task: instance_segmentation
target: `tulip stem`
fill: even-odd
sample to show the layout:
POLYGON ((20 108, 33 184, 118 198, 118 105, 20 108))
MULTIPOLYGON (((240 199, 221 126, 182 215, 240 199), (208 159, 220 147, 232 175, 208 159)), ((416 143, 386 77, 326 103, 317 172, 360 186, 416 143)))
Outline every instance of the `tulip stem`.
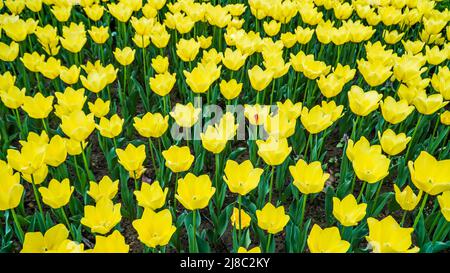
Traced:
POLYGON ((308 195, 306 194, 304 194, 303 197, 302 207, 300 219, 299 225, 299 229, 302 229, 303 223, 305 212, 307 199, 308 195))
POLYGON ((305 148, 304 154, 304 158, 306 161, 307 157, 308 150, 309 146, 309 142, 310 144, 312 134, 310 133, 309 133, 305 148))
POLYGON ((49 133, 46 123, 45 119, 41 119, 42 123, 44 129, 47 134, 48 136, 49 134, 49 133))
POLYGON ((418 213, 414 221, 413 228, 414 230, 416 226, 417 225, 421 215, 422 215, 424 207, 425 207, 427 199, 428 199, 428 193, 426 193, 423 198, 423 200, 418 213))
POLYGON ((10 210, 13 217, 14 222, 16 226, 16 228, 18 232, 17 236, 18 236, 20 243, 23 243, 24 239, 24 233, 21 227, 16 214, 14 208, 11 208, 10 210))
POLYGON ((151 138, 149 138, 149 148, 151 156, 151 158, 152 162, 155 175, 155 178, 157 173, 156 165, 154 157, 153 148, 153 144, 151 138))
POLYGON ((272 195, 273 187, 274 171, 275 167, 276 166, 272 165, 271 170, 270 188, 269 191, 269 201, 271 204, 272 200, 272 195))
POLYGON ((407 211, 404 211, 400 224, 401 227, 403 227, 405 220, 406 219, 407 211))
POLYGON ((420 115, 412 135, 411 140, 409 143, 405 158, 405 161, 408 162, 409 156, 413 142, 415 139, 416 134, 419 126, 422 120, 423 116, 424 115, 420 115))
MULTIPOLYGON (((357 202, 359 202, 361 199, 363 195, 363 193, 366 187, 367 183, 367 182, 364 181, 361 188, 357 198, 357 202)), ((355 176, 356 178, 356 175, 355 176)))
POLYGON ((19 113, 18 109, 16 109, 18 108, 14 109, 14 111, 16 118, 16 119, 19 129, 21 137, 23 134, 22 124, 19 113))
POLYGON ((85 170, 89 179, 94 180, 96 179, 94 178, 89 169, 89 165, 85 154, 82 142, 80 142, 81 149, 83 161, 84 162, 85 170))
POLYGON ((45 225, 45 220, 43 211, 41 203, 39 198, 39 194, 37 190, 36 185, 34 181, 34 176, 35 175, 31 174, 32 185, 33 191, 38 207, 42 220, 44 223, 44 227, 45 225))
POLYGON ((178 184, 178 177, 179 173, 177 172, 176 171, 175 182, 174 194, 173 198, 174 202, 173 201, 174 207, 173 206, 174 210, 174 212, 176 216, 176 212, 177 202, 176 195, 178 184))
POLYGON ((380 184, 377 189, 375 196, 374 203, 374 208, 375 210, 376 206, 379 196, 384 180, 385 179, 381 180, 380 184))
POLYGON ((241 236, 242 224, 241 220, 242 220, 241 214, 242 214, 241 210, 242 196, 240 195, 238 195, 238 211, 239 209, 238 216, 239 225, 238 236, 238 246, 240 246, 241 242, 241 236))
POLYGON ((193 245, 194 249, 193 247, 194 252, 197 252, 197 247, 198 249, 196 239, 196 210, 193 210, 193 245))
POLYGON ((64 207, 61 207, 60 210, 68 229, 69 229, 71 235, 73 240, 77 239, 76 238, 75 235, 72 230, 70 224, 70 223, 66 214, 65 211, 64 207))
POLYGON ((266 253, 269 253, 270 246, 271 240, 272 233, 271 235, 269 232, 268 236, 266 249, 266 253))

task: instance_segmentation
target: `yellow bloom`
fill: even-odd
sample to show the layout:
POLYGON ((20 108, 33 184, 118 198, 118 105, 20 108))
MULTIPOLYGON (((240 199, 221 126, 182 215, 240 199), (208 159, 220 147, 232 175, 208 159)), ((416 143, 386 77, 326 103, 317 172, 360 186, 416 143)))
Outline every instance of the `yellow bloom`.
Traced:
POLYGON ((263 28, 265 33, 270 36, 274 36, 277 35, 280 30, 282 24, 274 20, 271 20, 268 24, 265 20, 263 23, 263 28))
POLYGON ((62 116, 61 128, 64 133, 69 137, 74 140, 80 142, 86 140, 93 131, 95 127, 94 115, 92 114, 85 115, 83 111, 79 110, 80 111, 75 111, 66 116, 62 116))
POLYGON ((120 212, 121 204, 119 203, 114 205, 112 201, 106 198, 102 198, 97 202, 95 206, 90 205, 84 206, 84 216, 81 220, 81 224, 85 226, 90 228, 92 233, 106 234, 112 229, 120 222, 122 217, 120 212))
POLYGON ((12 41, 9 46, 6 44, 2 42, 0 42, 0 60, 4 61, 5 62, 10 62, 14 61, 17 57, 19 53, 19 44, 13 41, 12 41))
POLYGON ((189 127, 191 127, 198 121, 201 110, 200 108, 194 108, 193 104, 189 103, 185 105, 177 103, 174 110, 169 113, 172 118, 174 118, 176 123, 181 127, 191 128, 189 127))
POLYGON ((289 166, 289 170, 294 180, 293 183, 303 194, 317 193, 323 190, 325 182, 327 181, 330 176, 328 173, 324 173, 320 162, 316 161, 309 164, 305 161, 300 158, 295 165, 289 166))
POLYGON ((400 33, 396 30, 391 31, 389 32, 388 30, 384 30, 383 33, 383 38, 386 43, 391 44, 395 44, 399 42, 401 40, 405 33, 400 33))
POLYGON ((322 94, 327 98, 331 98, 337 96, 342 90, 346 82, 339 78, 336 74, 332 73, 327 76, 321 75, 319 79, 317 80, 317 84, 322 94))
POLYGON ((329 127, 333 124, 333 117, 331 113, 326 112, 324 108, 319 105, 317 105, 309 110, 307 107, 303 107, 301 117, 300 117, 302 124, 305 128, 310 134, 317 134, 321 132, 329 127))
POLYGON ((270 106, 255 104, 256 105, 251 105, 245 104, 244 107, 244 114, 245 116, 248 120, 250 124, 255 125, 261 125, 265 122, 270 111, 270 106))
POLYGON ((340 200, 333 196, 333 214, 336 219, 344 226, 357 226, 358 222, 362 220, 366 214, 367 204, 364 203, 358 204, 355 198, 352 194, 348 194, 344 199, 340 200))
POLYGON ((172 216, 169 210, 167 209, 161 211, 156 213, 150 209, 145 209, 141 218, 133 221, 132 225, 138 234, 138 239, 148 247, 153 248, 159 246, 164 246, 168 244, 173 234, 176 230, 176 227, 172 223, 172 216))
POLYGON ((26 89, 24 88, 20 89, 16 86, 12 86, 3 92, 0 92, 0 96, 1 100, 5 106, 11 109, 16 109, 23 105, 26 95, 25 96, 26 89))
POLYGON ((407 185, 401 192, 399 188, 395 183, 394 185, 395 197, 396 201, 401 207, 403 210, 407 211, 411 211, 415 209, 421 199, 423 191, 420 191, 418 195, 415 194, 412 189, 407 185))
POLYGON ((383 117, 386 121, 394 125, 402 122, 414 111, 415 107, 408 105, 408 101, 404 99, 397 101, 389 95, 384 101, 380 101, 380 106, 383 117))
POLYGON ((24 187, 20 183, 20 175, 18 172, 14 174, 12 168, 7 165, 4 161, 0 161, 0 211, 4 211, 10 209, 16 208, 21 201, 22 193, 23 195, 24 187))
POLYGON ((352 162, 353 168, 358 178, 363 181, 367 182, 371 184, 379 181, 386 177, 389 173, 390 160, 384 155, 374 150, 369 151, 353 155, 355 156, 352 162))
POLYGON ((115 18, 121 22, 127 22, 130 18, 133 12, 133 9, 125 2, 120 2, 116 4, 115 3, 107 4, 108 9, 111 15, 115 18))
POLYGON ((178 201, 188 210, 193 210, 202 209, 206 207, 214 194, 216 190, 212 185, 211 181, 208 175, 202 175, 198 176, 198 177, 191 173, 189 173, 183 178, 179 178, 178 183, 177 192, 175 196, 178 201))
POLYGON ((261 251, 260 247, 255 247, 251 249, 248 249, 248 250, 243 247, 239 247, 237 253, 261 253, 261 251))
POLYGON ((156 210, 160 208, 164 205, 168 191, 167 187, 163 190, 160 185, 159 181, 154 181, 151 185, 148 183, 142 183, 140 191, 133 191, 139 206, 143 207, 146 209, 156 210))
POLYGON ((438 201, 440 206, 441 212, 446 220, 448 221, 446 222, 450 222, 450 191, 445 191, 439 196, 437 196, 438 201))
POLYGON ((331 115, 331 121, 334 122, 343 116, 342 111, 343 113, 344 106, 342 105, 337 106, 335 102, 336 101, 331 100, 330 102, 322 101, 321 106, 322 106, 322 110, 327 114, 331 115))
POLYGON ((19 172, 23 174, 32 174, 39 170, 44 163, 46 149, 41 144, 37 143, 30 142, 25 145, 23 145, 20 151, 12 149, 7 149, 7 160, 9 165, 14 169, 19 172))
POLYGON ((31 118, 38 119, 42 119, 47 118, 47 117, 53 109, 53 106, 52 106, 54 98, 53 96, 44 97, 41 93, 38 93, 33 97, 26 96, 23 103, 22 108, 31 118))
POLYGON ((446 111, 440 115, 440 119, 441 123, 448 126, 449 124, 450 126, 450 111, 446 111))
POLYGON ((246 160, 240 164, 230 159, 226 163, 224 171, 225 175, 222 177, 227 184, 230 191, 241 195, 245 195, 257 187, 260 181, 260 178, 264 170, 259 168, 254 168, 250 160, 246 160))
POLYGON ((67 205, 73 192, 74 188, 73 186, 70 186, 70 181, 66 178, 60 182, 55 179, 53 179, 49 182, 48 187, 39 187, 39 191, 42 197, 43 202, 52 208, 57 209, 67 205))
POLYGON ((175 73, 171 74, 167 71, 162 74, 157 74, 153 77, 150 77, 149 83, 150 85, 151 90, 157 94, 158 95, 163 97, 169 94, 176 82, 176 75, 175 73))
POLYGON ((264 230, 271 234, 275 234, 281 232, 288 223, 290 219, 289 215, 285 214, 285 210, 283 206, 276 207, 270 203, 267 203, 262 210, 256 210, 257 222, 259 227, 264 230))
POLYGON ((244 83, 239 83, 234 79, 233 79, 229 81, 222 80, 219 86, 221 94, 228 100, 234 99, 234 98, 238 97, 242 90, 243 84, 244 83))
POLYGON ((43 164, 32 174, 28 174, 24 173, 22 174, 22 178, 29 183, 33 183, 33 181, 35 185, 39 185, 44 182, 46 178, 48 175, 48 169, 47 165, 43 164))
POLYGON ((443 98, 441 94, 434 94, 427 96, 427 95, 424 89, 422 91, 418 93, 416 97, 414 98, 413 103, 416 108, 418 112, 424 115, 431 115, 435 113, 435 112, 444 107, 450 102, 448 101, 443 102, 443 98))
POLYGON ((243 210, 242 209, 240 210, 236 208, 233 208, 233 213, 231 216, 231 220, 232 226, 234 226, 237 230, 242 229, 244 229, 250 226, 251 217, 243 210))
POLYGON ((435 46, 431 48, 428 46, 426 46, 426 54, 427 62, 432 65, 438 65, 445 61, 447 58, 448 54, 446 49, 444 49, 440 50, 438 46, 435 46))
POLYGON ((297 55, 291 53, 290 57, 290 61, 294 70, 298 72, 302 72, 307 78, 313 80, 323 75, 327 75, 331 70, 331 66, 327 66, 326 63, 319 61, 314 60, 314 55, 310 54, 311 55, 305 55, 304 51, 300 51, 297 55))
POLYGON ((104 7, 102 5, 96 4, 91 4, 93 5, 83 7, 83 9, 90 20, 96 21, 100 20, 103 15, 104 11, 104 7))
POLYGON ((296 121, 295 119, 289 119, 287 115, 283 113, 279 113, 273 116, 268 116, 265 123, 264 124, 264 128, 269 135, 279 138, 287 138, 291 136, 295 133, 296 121))
POLYGON ((289 120, 295 120, 301 115, 302 109, 302 103, 298 102, 294 104, 290 99, 286 99, 284 103, 282 102, 277 102, 278 112, 282 114, 287 116, 289 120))
POLYGON ((243 54, 239 49, 233 50, 229 48, 226 48, 224 54, 222 58, 222 62, 225 66, 227 68, 231 70, 236 71, 240 69, 245 63, 246 60, 248 56, 247 54, 243 54))
POLYGON ((125 150, 121 149, 116 149, 116 152, 118 157, 118 161, 126 170, 130 172, 134 172, 140 169, 144 162, 146 158, 145 145, 141 145, 137 147, 136 148, 132 143, 128 144, 125 150))
POLYGON ((103 137, 111 138, 114 138, 120 135, 124 121, 125 120, 121 118, 116 114, 114 114, 109 120, 105 117, 101 117, 100 122, 97 126, 96 124, 97 131, 98 129, 100 133, 103 137))
POLYGON ((431 83, 434 89, 440 93, 444 98, 446 100, 450 100, 450 86, 448 83, 450 80, 450 69, 446 66, 441 66, 438 73, 434 73, 431 80, 431 83))
POLYGON ((369 230, 369 235, 365 237, 370 247, 372 248, 372 252, 377 253, 415 253, 419 251, 419 248, 417 247, 410 248, 412 244, 411 235, 414 230, 413 228, 402 228, 395 220, 392 216, 388 216, 380 221, 376 219, 371 217, 367 219, 369 230))
POLYGON ((221 66, 217 66, 214 62, 209 62, 204 64, 200 62, 191 72, 183 71, 186 78, 186 82, 194 93, 203 93, 207 92, 210 87, 220 76, 221 66))
POLYGON ((363 76, 366 82, 372 87, 378 86, 384 83, 392 74, 392 66, 386 65, 378 61, 376 62, 372 62, 364 60, 357 60, 358 68, 359 71, 363 76))
POLYGON ((194 39, 192 38, 188 40, 184 39, 180 39, 178 43, 176 45, 176 52, 182 61, 187 62, 193 61, 197 55, 199 51, 200 47, 200 43, 199 43, 194 39))
POLYGON ((110 101, 104 101, 100 98, 97 98, 94 103, 88 102, 89 111, 94 114, 95 117, 100 118, 108 114, 110 110, 110 101))
POLYGON ((152 59, 151 65, 156 72, 157 73, 162 74, 168 71, 169 63, 169 61, 168 57, 164 57, 160 55, 155 58, 152 59))
POLYGON ((28 53, 24 53, 23 57, 20 58, 22 62, 27 69, 32 72, 39 72, 39 67, 45 60, 45 55, 40 55, 39 53, 35 52, 31 53, 33 54, 28 53))
POLYGON ((350 243, 344 240, 342 240, 339 231, 337 227, 334 227, 322 229, 318 224, 314 224, 308 237, 307 241, 308 247, 311 253, 343 253, 347 252, 350 247, 350 243))
POLYGON ((379 140, 380 138, 380 143, 384 152, 392 156, 398 155, 400 153, 404 150, 411 139, 411 137, 407 137, 404 133, 397 134, 393 131, 390 129, 385 130, 382 135, 378 131, 379 140))
POLYGON ((101 180, 97 183, 93 181, 90 181, 90 186, 88 192, 87 190, 87 194, 91 197, 97 202, 103 198, 105 198, 111 200, 114 198, 118 191, 118 188, 119 180, 112 181, 108 176, 103 176, 101 180))
POLYGON ((105 236, 96 235, 95 238, 95 245, 93 249, 92 250, 88 250, 85 252, 96 253, 128 253, 129 251, 129 245, 125 243, 125 238, 119 231, 115 230, 111 235, 105 236))
POLYGON ((60 73, 59 76, 63 82, 64 82, 67 84, 72 85, 77 83, 79 79, 79 76, 81 69, 75 65, 73 65, 69 68, 62 66, 61 67, 60 73))
POLYGON ((62 224, 57 224, 46 231, 44 235, 40 232, 29 232, 25 234, 25 238, 21 252, 22 253, 81 253, 84 249, 84 245, 68 240, 69 232, 66 227, 62 224))
POLYGON ((162 136, 166 132, 168 128, 168 120, 169 116, 167 114, 164 118, 160 113, 151 114, 150 112, 145 114, 142 118, 134 117, 134 121, 133 125, 140 135, 147 138, 153 137, 154 138, 158 138, 162 136))
POLYGON ((218 154, 222 152, 226 145, 228 140, 226 135, 217 125, 213 126, 209 125, 208 126, 205 132, 200 133, 200 136, 203 147, 207 150, 215 154, 218 154))
POLYGON ((265 69, 267 70, 263 70, 257 65, 255 65, 252 69, 248 70, 248 76, 250 80, 251 86, 257 91, 262 91, 269 85, 272 80, 273 76, 273 72, 271 70, 265 69))
POLYGON ((46 153, 44 161, 47 165, 49 165, 53 167, 57 167, 62 164, 66 160, 67 156, 66 141, 65 139, 58 135, 54 135, 56 136, 52 137, 49 143, 46 148, 46 153))
POLYGON ((363 136, 356 142, 355 144, 353 140, 349 139, 348 142, 346 153, 347 156, 350 161, 354 161, 357 156, 362 154, 371 153, 377 153, 381 154, 381 146, 379 145, 373 145, 371 146, 368 140, 363 136))
POLYGON ((350 108, 353 113, 360 116, 366 116, 378 108, 380 99, 384 96, 376 91, 371 91, 365 92, 358 86, 354 85, 348 93, 348 96, 350 108))
POLYGON ((88 32, 94 42, 98 44, 103 44, 107 41, 109 37, 109 32, 108 34, 109 28, 110 27, 106 27, 100 26, 101 27, 92 26, 90 30, 88 30, 88 32))
POLYGON ((406 52, 407 52, 414 55, 417 54, 422 51, 423 47, 424 47, 425 43, 420 40, 413 41, 409 40, 405 41, 402 40, 402 43, 406 52))
POLYGON ((122 49, 118 48, 117 47, 113 53, 115 58, 121 65, 126 66, 130 64, 134 61, 135 57, 135 50, 130 48, 131 47, 126 47, 122 49))
POLYGON ((258 147, 258 155, 263 159, 265 163, 269 165, 274 166, 282 164, 292 151, 292 147, 289 147, 288 144, 287 139, 283 138, 284 139, 278 139, 272 136, 268 136, 270 137, 266 141, 261 140, 257 140, 256 143, 258 147))
POLYGON ((165 160, 165 166, 169 168, 173 172, 177 173, 178 172, 183 172, 188 170, 191 166, 194 160, 194 156, 190 153, 190 149, 186 146, 180 147, 173 145, 167 150, 161 152, 165 160))
POLYGON ((206 49, 210 47, 212 43, 212 39, 213 37, 211 36, 207 37, 203 36, 199 36, 198 35, 197 40, 200 44, 200 46, 202 49, 206 49))
POLYGON ((445 191, 450 191, 450 159, 444 160, 439 161, 431 155, 425 151, 422 151, 419 155, 414 162, 410 160, 408 163, 411 179, 414 184, 418 189, 423 191, 431 195, 437 195, 445 191))

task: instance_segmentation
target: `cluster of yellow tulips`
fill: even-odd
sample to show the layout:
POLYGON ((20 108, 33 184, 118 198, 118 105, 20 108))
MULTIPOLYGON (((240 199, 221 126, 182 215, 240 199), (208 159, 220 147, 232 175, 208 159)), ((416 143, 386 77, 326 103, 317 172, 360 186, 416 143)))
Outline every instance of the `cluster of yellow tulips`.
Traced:
POLYGON ((447 105, 450 100, 450 0, 444 0, 140 0, 0 0, 0 252, 297 252, 439 252, 450 248, 450 112, 447 105))

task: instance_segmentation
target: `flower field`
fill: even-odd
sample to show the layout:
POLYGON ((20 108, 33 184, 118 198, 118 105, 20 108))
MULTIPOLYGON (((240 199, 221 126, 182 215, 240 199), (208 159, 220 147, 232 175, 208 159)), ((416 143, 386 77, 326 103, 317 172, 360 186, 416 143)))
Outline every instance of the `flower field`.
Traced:
POLYGON ((42 253, 46 252, 245 253, 313 253, 446 252, 450 247, 450 86, 450 0, 209 0, 0 0, 0 252, 42 253))

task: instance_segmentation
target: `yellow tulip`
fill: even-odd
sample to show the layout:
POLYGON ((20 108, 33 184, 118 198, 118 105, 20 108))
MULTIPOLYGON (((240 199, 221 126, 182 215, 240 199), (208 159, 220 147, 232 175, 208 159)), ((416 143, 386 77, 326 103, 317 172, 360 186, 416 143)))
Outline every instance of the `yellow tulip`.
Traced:
POLYGON ((273 72, 270 70, 263 70, 257 65, 255 65, 252 69, 248 70, 248 76, 250 80, 251 86, 257 91, 262 91, 269 85, 272 80, 273 76, 273 72))
POLYGON ((16 208, 20 203, 24 188, 20 183, 20 175, 17 171, 14 175, 11 167, 7 166, 4 161, 0 161, 0 177, 0 211, 3 211, 16 208))
POLYGON ((115 230, 111 235, 105 236, 96 235, 95 238, 95 245, 93 249, 91 250, 86 250, 86 252, 93 253, 128 253, 129 251, 129 245, 125 243, 125 238, 119 231, 115 230))
POLYGON ((242 90, 243 84, 244 83, 239 83, 234 79, 232 79, 229 81, 222 80, 219 85, 221 94, 228 100, 234 99, 234 98, 238 97, 242 90))
POLYGON ((57 224, 46 231, 44 235, 40 232, 29 232, 25 234, 25 238, 21 252, 22 253, 81 253, 84 249, 84 245, 70 240, 68 239, 69 233, 66 227, 62 224, 57 224))
POLYGON ((188 40, 184 39, 180 39, 178 43, 176 45, 176 52, 178 56, 182 61, 186 62, 190 62, 194 60, 198 53, 200 48, 200 43, 199 43, 194 39, 192 38, 188 40))
POLYGON ((266 231, 271 234, 276 234, 282 231, 289 221, 290 219, 289 215, 285 214, 285 210, 283 206, 276 207, 270 203, 268 203, 260 210, 256 210, 256 214, 258 226, 262 229, 266 231))
POLYGON ((308 164, 305 160, 299 159, 295 165, 289 166, 289 170, 294 180, 293 183, 298 189, 298 190, 304 194, 317 193, 323 190, 325 183, 330 176, 328 173, 324 173, 320 162, 316 161, 308 164))
POLYGON ((120 222, 122 217, 120 212, 121 204, 115 204, 110 200, 106 198, 102 198, 97 202, 95 206, 90 205, 84 206, 84 217, 80 219, 81 224, 85 226, 90 228, 92 233, 106 234, 112 229, 120 222))
POLYGON ((409 160, 408 165, 411 179, 413 183, 418 189, 423 191, 431 195, 437 195, 445 191, 450 191, 450 159, 444 160, 438 160, 424 150, 419 155, 414 162, 409 160))
POLYGON ((142 118, 134 117, 133 121, 134 121, 133 125, 140 135, 147 138, 153 137, 154 138, 158 138, 162 136, 166 132, 168 128, 168 120, 169 116, 167 114, 164 118, 160 113, 151 114, 153 113, 146 113, 142 118))
POLYGON ((292 151, 292 147, 289 147, 288 144, 287 139, 283 138, 284 139, 278 139, 272 136, 268 136, 270 137, 266 141, 261 140, 257 140, 256 143, 258 147, 258 155, 263 159, 265 163, 269 165, 274 166, 282 164, 292 151))
POLYGON ((11 109, 16 109, 23 105, 26 95, 25 96, 26 89, 24 88, 20 89, 16 86, 12 86, 3 92, 0 92, 0 96, 1 100, 5 106, 11 109))
POLYGON ((97 98, 94 103, 88 102, 89 111, 93 114, 94 114, 95 117, 100 118, 105 116, 109 113, 110 109, 110 101, 104 101, 100 98, 97 98))
POLYGON ((200 133, 200 136, 203 147, 207 150, 215 154, 218 154, 222 152, 226 145, 228 140, 226 134, 217 125, 213 126, 209 125, 208 126, 205 132, 200 133))
POLYGON ((49 182, 48 187, 39 187, 39 191, 42 197, 43 202, 52 208, 57 209, 67 205, 73 192, 74 188, 73 186, 70 186, 70 181, 66 178, 60 182, 55 179, 53 179, 49 182))
POLYGON ((435 113, 435 112, 444 107, 450 102, 448 101, 443 102, 443 98, 441 94, 434 94, 427 96, 427 95, 424 89, 422 91, 418 93, 416 97, 414 98, 413 103, 416 108, 418 112, 424 115, 431 115, 435 113))
POLYGON ((93 131, 95 127, 94 115, 92 114, 85 115, 83 111, 79 110, 80 111, 75 111, 66 116, 62 116, 61 128, 64 133, 69 137, 74 140, 80 143, 87 139, 93 131))
POLYGON ((151 65, 156 72, 157 73, 162 74, 168 71, 169 63, 169 61, 168 57, 164 57, 160 55, 155 58, 152 59, 151 65))
POLYGON ((151 185, 147 183, 142 183, 140 191, 133 191, 139 206, 143 207, 146 209, 156 210, 164 206, 164 205, 168 191, 168 188, 162 189, 158 181, 154 181, 151 185))
POLYGON ((178 180, 178 185, 175 197, 186 209, 191 210, 203 209, 203 208, 207 207, 210 200, 214 194, 216 190, 212 185, 211 181, 208 175, 202 175, 198 176, 198 177, 191 173, 188 173, 185 177, 178 180))
POLYGON ((118 48, 117 47, 113 53, 115 58, 121 65, 126 66, 130 65, 134 60, 135 58, 135 50, 130 48, 131 47, 126 47, 122 49, 118 48))
POLYGON ((105 198, 111 200, 114 198, 118 191, 118 188, 119 180, 112 181, 108 176, 103 176, 101 180, 97 183, 93 181, 90 181, 90 186, 88 192, 87 190, 87 194, 91 197, 97 202, 103 198, 105 198))
POLYGON ((303 125, 307 131, 311 134, 317 134, 330 127, 333 123, 332 117, 333 118, 332 114, 325 111, 326 110, 319 105, 317 105, 309 110, 307 107, 303 107, 302 113, 300 118, 303 125))
POLYGON ((333 214, 336 219, 344 226, 355 226, 365 217, 366 213, 367 204, 364 203, 358 204, 356 199, 351 193, 341 200, 333 196, 333 214))
POLYGON ((450 191, 445 191, 439 196, 437 196, 438 201, 440 206, 441 212, 446 220, 448 221, 446 222, 450 222, 450 191))
POLYGON ((392 216, 388 216, 382 220, 378 220, 371 217, 367 219, 369 230, 369 235, 365 237, 370 247, 374 253, 415 253, 419 251, 418 247, 409 248, 412 245, 411 236, 414 230, 413 228, 402 228, 395 220, 392 216))
POLYGON ((47 118, 50 113, 53 109, 53 103, 54 97, 52 96, 45 97, 40 93, 38 93, 33 97, 26 96, 23 103, 22 108, 31 118, 38 119, 42 119, 47 118))
POLYGON ((354 85, 348 93, 348 96, 350 108, 353 113, 360 116, 366 116, 375 110, 378 109, 379 103, 383 96, 376 91, 371 91, 365 92, 359 87, 354 85))
POLYGON ((171 117, 175 119, 175 121, 180 127, 184 127, 189 128, 191 127, 198 121, 201 110, 200 108, 194 108, 193 104, 191 103, 184 105, 177 103, 175 106, 174 110, 169 113, 171 117))
POLYGON ((96 127, 99 131, 102 136, 108 138, 114 138, 120 135, 124 121, 125 120, 121 118, 116 114, 114 114, 109 120, 105 117, 101 117, 100 122, 96 127))
POLYGON ((226 68, 227 68, 233 71, 237 71, 244 65, 246 60, 248 56, 247 54, 243 54, 239 49, 233 50, 227 47, 222 58, 222 62, 226 68))
POLYGON ((107 41, 109 37, 109 32, 108 34, 109 27, 105 27, 101 26, 100 27, 92 26, 90 30, 88 30, 88 32, 93 41, 97 44, 103 44, 107 41))
POLYGON ((441 123, 448 126, 449 124, 450 126, 450 111, 446 111, 440 115, 440 119, 441 123))
POLYGON ((243 247, 239 247, 237 253, 261 253, 261 251, 260 247, 255 247, 251 249, 248 249, 248 250, 243 247))
POLYGON ((0 42, 0 60, 4 61, 5 62, 10 62, 14 61, 17 57, 19 53, 19 44, 13 41, 12 41, 9 46, 6 44, 2 42, 0 42))
POLYGON ((388 154, 392 156, 398 155, 400 153, 404 150, 411 139, 411 137, 406 137, 405 133, 401 133, 397 135, 395 132, 390 129, 387 130, 382 133, 382 136, 379 131, 378 134, 383 151, 388 154))
POLYGON ((175 73, 171 74, 167 71, 162 74, 157 74, 153 77, 150 78, 149 82, 151 90, 161 97, 163 97, 169 94, 176 82, 176 75, 175 73))
POLYGON ((287 116, 289 120, 295 120, 301 115, 302 109, 302 103, 298 102, 294 104, 290 99, 286 99, 285 102, 278 102, 276 103, 278 108, 278 113, 280 113, 287 116))
POLYGON ((244 104, 244 114, 245 116, 248 120, 250 124, 258 126, 263 124, 266 120, 269 114, 270 110, 270 106, 256 104, 254 105, 250 105, 246 104, 245 106, 244 104))
POLYGON ((337 227, 333 227, 322 229, 318 224, 314 224, 308 237, 307 241, 308 247, 311 253, 343 253, 347 252, 350 247, 350 243, 344 240, 342 240, 339 231, 337 227))
POLYGON ((352 162, 353 168, 358 178, 361 180, 371 184, 379 181, 386 177, 389 173, 390 160, 384 155, 373 150, 365 153, 355 154, 355 157, 352 162))
POLYGON ((233 227, 235 227, 237 230, 244 229, 250 226, 251 217, 243 210, 242 209, 240 210, 236 208, 233 208, 233 212, 230 219, 233 227))
POLYGON ((380 106, 383 117, 386 121, 394 125, 402 122, 414 111, 415 107, 408 105, 408 101, 404 99, 397 101, 389 95, 384 101, 380 101, 380 106))
POLYGON ((186 146, 180 147, 173 145, 168 150, 162 151, 162 155, 165 160, 165 166, 169 168, 173 172, 177 173, 187 171, 191 166, 194 160, 194 156, 190 153, 190 149, 186 146))
POLYGON ((136 148, 132 143, 128 144, 125 150, 121 149, 116 149, 116 152, 118 157, 118 161, 127 171, 131 172, 135 172, 139 170, 143 164, 146 158, 145 145, 141 145, 137 147, 136 148))
POLYGON ((349 139, 347 147, 346 152, 347 157, 351 162, 355 160, 356 157, 362 154, 372 153, 376 153, 381 154, 381 150, 382 150, 380 145, 370 145, 369 141, 363 136, 356 142, 355 144, 353 140, 349 139))
POLYGON ((67 157, 66 140, 58 135, 54 135, 56 136, 52 137, 49 143, 46 148, 46 152, 44 162, 48 165, 52 166, 53 167, 57 167, 63 163, 64 163, 67 157))
POLYGON ((415 209, 421 199, 423 191, 420 191, 418 195, 414 194, 413 190, 407 185, 401 192, 399 188, 395 183, 394 185, 394 189, 396 202, 400 205, 403 210, 407 211, 411 211, 415 209))
POLYGON ((159 246, 164 246, 168 244, 173 234, 176 230, 176 227, 172 223, 172 215, 168 209, 163 210, 159 212, 155 212, 150 209, 145 209, 141 218, 133 221, 132 225, 138 234, 138 239, 148 247, 153 248, 159 246))
POLYGON ((226 163, 224 171, 225 175, 222 177, 227 184, 230 191, 241 195, 245 195, 257 187, 260 181, 260 178, 264 170, 259 168, 254 168, 250 160, 246 160, 240 164, 230 159, 226 163))

